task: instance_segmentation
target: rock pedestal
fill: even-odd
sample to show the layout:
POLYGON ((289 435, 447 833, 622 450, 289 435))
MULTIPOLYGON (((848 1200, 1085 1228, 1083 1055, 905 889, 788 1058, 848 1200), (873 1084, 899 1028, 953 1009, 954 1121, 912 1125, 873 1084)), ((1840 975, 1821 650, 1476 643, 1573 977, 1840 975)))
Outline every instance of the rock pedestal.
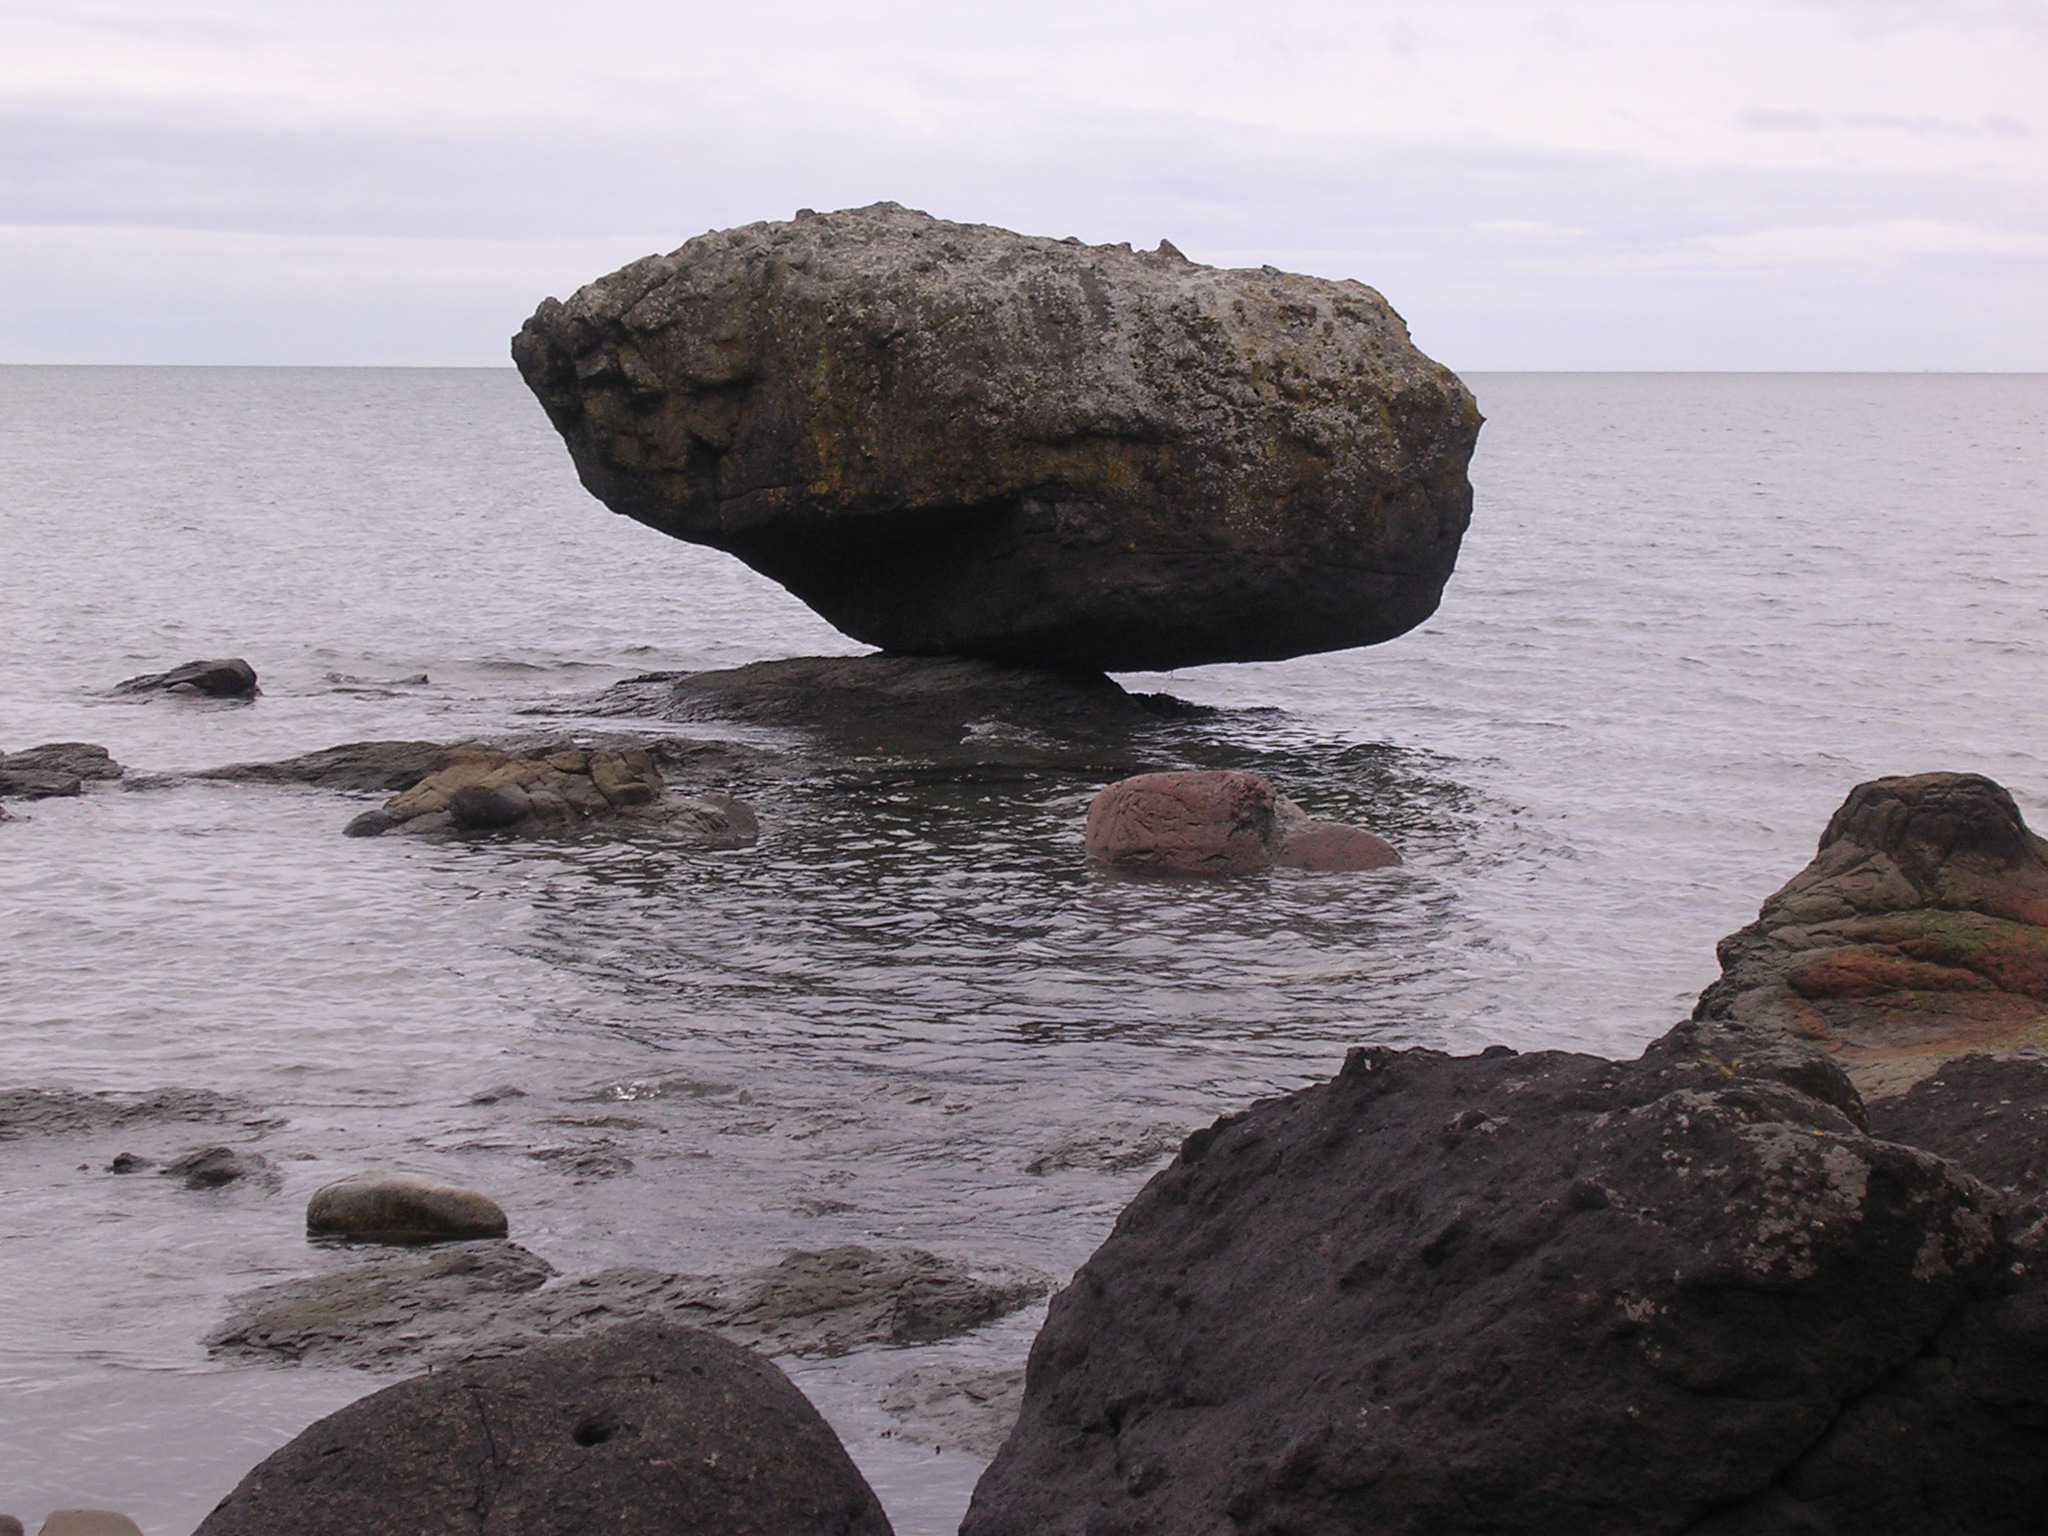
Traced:
POLYGON ((888 650, 1116 671, 1275 658, 1385 641, 1433 613, 1471 512, 1466 470, 1481 419, 1463 384, 1414 348, 1400 319, 1373 289, 1272 270, 1221 270, 1191 263, 1167 245, 1148 253, 953 223, 885 204, 708 234, 541 305, 513 342, 513 358, 567 444, 584 484, 609 506, 672 536, 727 550, 786 587, 849 635, 888 650))

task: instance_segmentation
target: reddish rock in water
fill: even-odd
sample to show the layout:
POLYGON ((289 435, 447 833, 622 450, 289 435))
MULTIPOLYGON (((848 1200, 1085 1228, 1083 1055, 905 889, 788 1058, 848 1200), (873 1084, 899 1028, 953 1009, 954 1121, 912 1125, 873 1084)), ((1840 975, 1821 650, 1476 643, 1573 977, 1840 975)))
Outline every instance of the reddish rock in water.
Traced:
POLYGON ((1092 802, 1084 835, 1086 856, 1102 865, 1126 870, 1181 874, 1230 875, 1257 873, 1277 866, 1316 871, 1354 871, 1399 865, 1401 857, 1385 840, 1359 827, 1312 819, 1261 775, 1239 770, 1187 770, 1139 775, 1105 787, 1092 802))
POLYGON ((1898 1093, 1958 1055, 2048 1045, 2048 845, 2029 831, 2008 791, 1978 775, 1937 773, 1882 779, 1857 786, 1830 821, 1813 862, 1765 902, 1756 921, 1719 945, 1722 975, 1702 996, 1694 1017, 1738 1030, 1806 1040, 1837 1057, 1866 1097, 1898 1093))

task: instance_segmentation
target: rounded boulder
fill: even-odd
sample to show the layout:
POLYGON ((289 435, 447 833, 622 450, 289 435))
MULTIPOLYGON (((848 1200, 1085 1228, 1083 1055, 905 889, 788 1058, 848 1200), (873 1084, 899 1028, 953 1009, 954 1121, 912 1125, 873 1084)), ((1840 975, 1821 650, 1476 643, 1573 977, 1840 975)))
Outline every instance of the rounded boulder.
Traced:
POLYGON ((506 1214, 494 1201, 474 1190, 406 1175, 372 1170, 321 1187, 309 1200, 306 1218, 308 1235, 366 1242, 408 1244, 502 1238, 509 1232, 506 1214))

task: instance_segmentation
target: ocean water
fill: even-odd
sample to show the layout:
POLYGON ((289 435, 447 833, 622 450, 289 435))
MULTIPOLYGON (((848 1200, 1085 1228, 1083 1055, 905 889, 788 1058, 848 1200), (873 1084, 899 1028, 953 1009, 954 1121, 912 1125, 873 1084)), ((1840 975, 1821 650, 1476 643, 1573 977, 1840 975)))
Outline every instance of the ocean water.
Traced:
MULTIPOLYGON (((269 1449, 387 1378, 210 1361, 201 1341, 236 1292, 332 1263, 302 1240, 302 1200, 320 1182, 376 1162, 480 1186, 509 1209, 516 1238, 570 1274, 624 1261, 719 1273, 832 1242, 912 1243, 967 1259, 1071 1273, 1178 1136, 1252 1100, 1329 1074, 1353 1043, 1635 1049, 1679 1019, 1714 972, 1713 946, 1805 861, 1827 816, 1859 779, 1942 767, 1990 773, 2048 825, 2048 376, 1478 375, 1477 512, 1441 612, 1413 635, 1368 651, 1124 680, 1220 708, 1144 739, 1146 762, 1256 765, 1314 810, 1378 826, 1408 855, 1401 872, 1170 887, 1099 879, 1078 858, 1079 823, 1099 779, 1079 770, 943 771, 888 759, 733 784, 762 814, 757 849, 698 855, 646 839, 344 841, 357 799, 318 790, 185 781, 22 805, 0 829, 0 1088, 212 1089, 250 1106, 227 1124, 0 1140, 0 1506, 32 1522, 55 1504, 126 1508, 155 1536, 183 1534, 269 1449), (247 1141, 277 1162, 282 1187, 204 1192, 102 1170, 110 1149, 247 1141)), ((0 750, 61 738, 103 742, 140 778, 377 737, 454 738, 581 722, 580 701, 629 674, 860 649, 736 563, 618 519, 582 493, 552 432, 511 371, 4 368, 0 384, 0 750), (120 677, 223 653, 253 660, 265 693, 248 706, 109 697, 120 677)), ((980 1463, 924 1444, 878 1406, 884 1384, 913 1364, 1021 1361, 1036 1313, 940 1346, 787 1363, 865 1467, 903 1536, 951 1531, 980 1463)))

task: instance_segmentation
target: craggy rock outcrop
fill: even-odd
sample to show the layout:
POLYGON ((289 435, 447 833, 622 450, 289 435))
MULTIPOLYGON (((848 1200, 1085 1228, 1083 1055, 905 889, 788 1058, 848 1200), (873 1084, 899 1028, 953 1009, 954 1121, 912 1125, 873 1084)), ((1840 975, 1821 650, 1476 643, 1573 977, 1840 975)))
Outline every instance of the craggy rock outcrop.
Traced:
MULTIPOLYGON (((1353 1050, 1337 1078, 1200 1130, 1127 1209, 1108 1240, 1055 1300, 1031 1355, 1020 1422, 978 1487, 962 1536, 1209 1532, 1556 1533, 1560 1536, 2012 1535, 2039 1530, 2048 1474, 2048 1238, 2028 1207, 1939 1155, 1864 1132, 1860 1102, 1837 1064, 1809 1048, 1765 1038, 1740 1055, 1741 1035, 1690 1023, 1629 1064, 1576 1055, 1353 1050)), ((1967 1156, 1996 1178, 2034 1123, 2016 1115, 1967 1156)))
POLYGON ((1756 921, 1719 944, 1722 975, 1701 997, 1695 1017, 1747 1032, 1804 1039, 1836 1056, 1867 1097, 1899 1092, 1954 1056, 2048 1044, 2048 845, 2027 829, 2010 795, 1993 781, 1976 775, 1939 773, 1877 780, 1857 786, 1830 820, 1813 862, 1765 902, 1756 921))
POLYGON ((387 832, 530 830, 573 827, 589 820, 621 817, 669 829, 708 849, 750 847, 760 832, 751 807, 729 797, 710 795, 688 798, 670 794, 650 750, 643 747, 601 752, 566 745, 525 755, 481 747, 450 747, 438 753, 431 772, 381 807, 355 817, 344 830, 351 836, 375 836, 387 832))
POLYGON ((307 1236, 406 1245, 505 1237, 508 1229, 505 1212, 490 1198, 474 1190, 399 1173, 369 1170, 321 1187, 310 1199, 306 1211, 307 1236))
POLYGON ((889 1536, 890 1526, 874 1494, 817 1411, 773 1365, 740 1347, 695 1329, 640 1323, 575 1341, 539 1346, 512 1358, 462 1364, 386 1388, 319 1421, 254 1469, 199 1527, 197 1536, 405 1536, 459 1532, 485 1536, 610 1536, 614 1533, 690 1532, 700 1536, 889 1536))
POLYGON ((228 1320, 207 1341, 213 1352, 270 1361, 387 1369, 455 1355, 469 1358, 515 1351, 543 1339, 578 1335, 623 1321, 653 1318, 704 1327, 769 1354, 837 1355, 862 1346, 923 1344, 954 1336, 1025 1306, 1050 1290, 1049 1278, 1035 1273, 978 1269, 916 1249, 874 1250, 852 1246, 789 1253, 777 1264, 728 1276, 686 1275, 628 1266, 557 1281, 551 1266, 515 1244, 472 1243, 429 1255, 375 1254, 343 1271, 264 1286, 237 1299, 228 1320))
POLYGON ((542 305, 513 341, 513 359, 566 441, 584 485, 610 506, 670 535, 727 550, 784 585, 849 635, 895 652, 972 654, 1056 666, 1122 671, 1283 657, 1386 641, 1434 612, 1470 514, 1469 461, 1481 416, 1459 380, 1415 350, 1400 319, 1376 292, 1356 282, 1196 265, 1169 247, 1142 253, 946 222, 886 203, 705 235, 542 305))
POLYGON ((0 795, 31 799, 77 796, 86 781, 121 779, 125 770, 102 745, 77 742, 48 743, 13 753, 0 753, 0 795))
POLYGON ((256 672, 245 659, 229 659, 189 662, 165 672, 132 677, 117 684, 113 691, 118 694, 165 694, 226 699, 252 699, 260 693, 256 672))
POLYGON ((1083 836, 1087 858, 1106 867, 1135 872, 1235 876, 1262 872, 1278 866, 1318 871, 1354 871, 1390 867, 1403 862, 1389 843, 1363 828, 1312 819, 1261 775, 1239 770, 1183 770, 1139 775, 1104 787, 1091 804, 1083 836))

